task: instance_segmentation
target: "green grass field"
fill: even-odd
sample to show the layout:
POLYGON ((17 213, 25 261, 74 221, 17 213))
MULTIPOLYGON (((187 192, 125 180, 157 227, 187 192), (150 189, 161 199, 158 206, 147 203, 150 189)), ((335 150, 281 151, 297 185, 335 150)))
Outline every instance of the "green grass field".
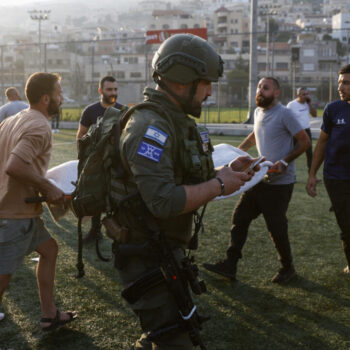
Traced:
MULTIPOLYGON (((334 214, 329 212, 330 204, 323 185, 319 184, 319 194, 316 200, 308 197, 304 189, 307 176, 305 155, 297 160, 297 180, 288 213, 290 237, 298 279, 285 286, 274 285, 269 281, 279 267, 274 249, 265 226, 264 220, 260 217, 252 223, 237 274, 239 282, 233 283, 201 269, 201 276, 207 283, 208 293, 195 298, 202 313, 210 316, 211 320, 204 324, 202 334, 204 342, 209 350, 287 350, 291 349, 308 350, 348 350, 350 346, 350 279, 341 272, 345 264, 334 214)), ((29 256, 13 277, 10 288, 5 295, 2 306, 7 318, 0 322, 0 348, 49 350, 56 349, 68 350, 127 349, 138 337, 141 331, 136 318, 120 296, 122 287, 117 273, 111 263, 103 263, 97 259, 94 246, 84 250, 86 276, 80 280, 74 279, 77 246, 76 231, 76 220, 71 214, 56 227, 46 212, 44 217, 51 233, 58 240, 60 248, 56 277, 56 300, 61 310, 74 309, 79 310, 79 318, 69 326, 48 334, 43 334, 39 328, 40 309, 35 277, 35 252, 29 256)), ((195 255, 198 263, 213 262, 223 257, 229 238, 231 214, 238 197, 209 204, 204 221, 206 231, 200 235, 200 245, 195 255)), ((75 131, 61 130, 60 134, 54 134, 54 150, 51 163, 52 166, 77 157, 74 139, 75 131)), ((231 143, 237 146, 241 139, 236 137, 212 137, 214 143, 231 143)), ((110 254, 108 240, 104 238, 103 247, 105 255, 110 254)))
MULTIPOLYGON (((218 113, 218 108, 216 107, 203 108, 201 117, 199 121, 201 123, 242 123, 246 121, 248 109, 246 108, 220 108, 220 113, 218 113)), ((62 121, 79 121, 83 108, 62 108, 62 121)), ((317 114, 319 117, 322 116, 323 110, 317 110, 317 114)))

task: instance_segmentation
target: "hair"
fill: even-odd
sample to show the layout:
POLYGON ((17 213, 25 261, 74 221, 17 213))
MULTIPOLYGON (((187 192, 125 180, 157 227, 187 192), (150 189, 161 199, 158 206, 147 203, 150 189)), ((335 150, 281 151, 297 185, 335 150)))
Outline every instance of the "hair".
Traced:
POLYGON ((5 90, 5 95, 8 100, 9 100, 13 97, 15 96, 19 96, 18 90, 14 87, 10 87, 5 90))
POLYGON ((271 76, 266 76, 264 77, 263 77, 259 80, 266 79, 271 80, 274 84, 276 88, 276 89, 280 90, 280 86, 279 81, 275 78, 271 76))
POLYGON ((350 73, 350 64, 346 65, 340 68, 339 73, 338 71, 339 76, 341 74, 346 74, 350 73))
POLYGON ((106 81, 112 82, 116 82, 116 79, 112 76, 106 76, 102 78, 101 79, 99 83, 99 88, 102 89, 103 89, 103 86, 106 81))
POLYGON ((305 87, 299 87, 297 90, 297 95, 299 95, 301 91, 307 91, 307 88, 305 87))
POLYGON ((25 94, 27 99, 30 104, 34 104, 38 103, 43 95, 51 95, 54 89, 56 83, 62 79, 58 73, 52 73, 36 72, 31 75, 28 79, 25 88, 25 94))

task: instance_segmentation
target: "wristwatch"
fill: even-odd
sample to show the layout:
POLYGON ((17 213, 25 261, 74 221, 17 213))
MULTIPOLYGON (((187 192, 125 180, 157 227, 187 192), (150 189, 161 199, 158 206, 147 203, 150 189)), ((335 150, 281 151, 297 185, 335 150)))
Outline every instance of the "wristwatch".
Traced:
POLYGON ((286 167, 288 167, 289 163, 288 165, 288 161, 287 163, 284 159, 281 159, 280 162, 281 163, 286 167))

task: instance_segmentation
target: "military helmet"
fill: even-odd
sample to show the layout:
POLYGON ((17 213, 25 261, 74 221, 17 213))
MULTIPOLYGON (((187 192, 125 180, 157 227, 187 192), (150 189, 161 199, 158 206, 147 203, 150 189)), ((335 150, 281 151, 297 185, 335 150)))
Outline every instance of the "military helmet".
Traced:
POLYGON ((223 72, 223 62, 221 58, 208 43, 208 42, 197 36, 190 34, 177 34, 172 36, 163 42, 154 56, 152 61, 153 77, 157 83, 157 76, 163 77, 172 81, 184 84, 187 84, 198 79, 202 79, 214 82, 218 81, 223 72))

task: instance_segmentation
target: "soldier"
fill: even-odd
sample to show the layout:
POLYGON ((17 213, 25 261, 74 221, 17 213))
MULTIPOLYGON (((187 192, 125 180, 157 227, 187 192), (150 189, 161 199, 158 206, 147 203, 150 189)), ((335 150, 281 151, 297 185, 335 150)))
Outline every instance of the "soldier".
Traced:
MULTIPOLYGON (((127 207, 120 206, 117 214, 118 224, 127 228, 127 243, 138 247, 147 242, 149 233, 146 223, 142 224, 137 220, 147 211, 153 218, 179 262, 184 257, 191 238, 191 230, 194 211, 217 196, 234 192, 250 179, 253 172, 248 174, 241 171, 253 162, 249 157, 240 157, 228 165, 214 170, 211 154, 213 149, 207 128, 200 129, 188 114, 198 118, 201 113, 201 104, 212 92, 211 82, 217 82, 223 71, 222 59, 205 40, 190 34, 178 34, 169 38, 160 46, 153 59, 153 78, 157 85, 155 89, 147 87, 144 92, 145 100, 154 104, 163 112, 148 108, 138 109, 132 114, 121 136, 120 146, 122 160, 129 177, 119 188, 131 197, 134 192, 139 194, 147 210, 132 211, 133 204, 127 207)), ((168 331, 175 324, 181 324, 187 315, 181 320, 178 305, 177 295, 165 282, 146 291, 131 307, 139 318, 144 333, 132 349, 186 349, 193 349, 193 340, 190 336, 190 330, 183 326, 172 332, 168 331), (153 337, 146 337, 151 333, 153 337)), ((124 285, 129 286, 138 285, 136 281, 142 281, 149 287, 148 278, 141 279, 160 265, 156 254, 147 255, 144 250, 142 254, 132 254, 125 258, 119 272, 124 285)))

